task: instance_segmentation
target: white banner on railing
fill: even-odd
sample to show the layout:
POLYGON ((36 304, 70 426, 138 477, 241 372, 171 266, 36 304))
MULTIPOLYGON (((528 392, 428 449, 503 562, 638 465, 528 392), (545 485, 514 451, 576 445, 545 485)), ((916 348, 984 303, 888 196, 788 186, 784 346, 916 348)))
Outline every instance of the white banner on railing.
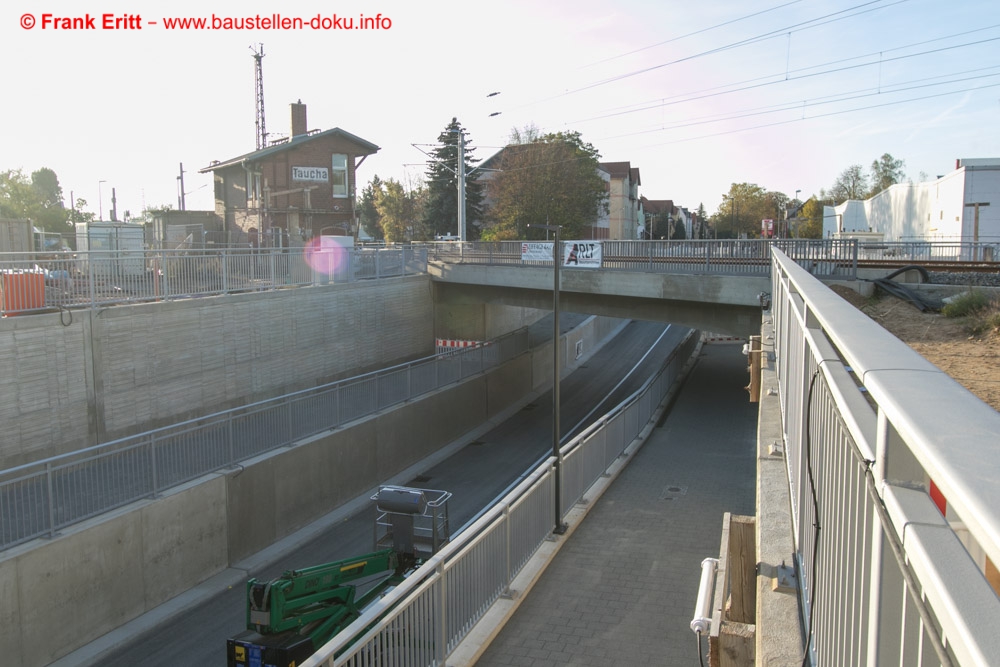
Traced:
POLYGON ((600 241, 568 241, 563 243, 563 260, 562 265, 566 267, 579 268, 600 268, 602 263, 602 246, 600 241))
MULTIPOLYGON (((600 241, 567 241, 562 243, 562 266, 573 268, 600 268, 602 260, 602 246, 600 241)), ((522 242, 521 247, 521 261, 552 261, 553 247, 553 242, 522 242)))

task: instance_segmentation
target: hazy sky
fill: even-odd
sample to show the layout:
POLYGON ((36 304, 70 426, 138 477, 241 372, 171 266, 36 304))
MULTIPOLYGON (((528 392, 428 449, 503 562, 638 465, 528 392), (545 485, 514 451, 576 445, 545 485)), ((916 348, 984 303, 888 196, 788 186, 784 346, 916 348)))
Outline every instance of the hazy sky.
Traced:
POLYGON ((0 169, 55 169, 65 192, 88 200, 90 209, 109 218, 111 189, 116 188, 118 213, 177 202, 177 173, 183 162, 188 209, 212 208, 210 178, 196 170, 255 148, 253 46, 262 42, 267 129, 274 138, 288 133, 290 102, 306 102, 310 129, 342 128, 382 147, 358 171, 362 185, 375 175, 413 181, 423 176, 425 156, 411 144, 430 144, 454 115, 467 129, 477 157, 485 158, 505 142, 511 128, 534 124, 544 131, 578 130, 609 161, 629 161, 641 170, 642 195, 714 213, 732 182, 750 182, 803 199, 829 186, 849 164, 868 165, 885 151, 906 161, 905 171, 913 181, 950 172, 957 157, 1000 157, 1000 2, 993 0, 779 0, 474 2, 389 0, 371 2, 179 0, 169 3, 74 0, 9 0, 0 12, 0 56, 4 65, 0 134, 0 169), (219 17, 351 18, 382 16, 379 30, 167 30, 164 18, 219 17), (95 30, 56 30, 43 15, 85 18, 89 11, 95 30), (101 30, 103 13, 119 17, 141 29, 101 30))

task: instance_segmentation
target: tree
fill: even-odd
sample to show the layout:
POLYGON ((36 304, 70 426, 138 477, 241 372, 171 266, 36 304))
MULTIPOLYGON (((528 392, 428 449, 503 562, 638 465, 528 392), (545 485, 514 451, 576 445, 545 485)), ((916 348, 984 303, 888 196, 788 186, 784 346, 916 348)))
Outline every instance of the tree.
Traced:
POLYGON ((694 238, 707 238, 707 225, 708 217, 703 203, 700 202, 696 213, 697 219, 698 231, 693 231, 694 238))
POLYGON ((55 172, 48 168, 42 168, 32 173, 30 177, 26 176, 22 170, 9 170, 0 174, 0 216, 31 220, 33 225, 45 231, 66 235, 72 233, 72 227, 69 221, 69 212, 64 208, 62 190, 55 172))
MULTIPOLYGON (((427 178, 427 201, 422 217, 424 226, 436 234, 457 234, 458 196, 458 178, 457 173, 459 136, 466 131, 454 117, 438 137, 439 146, 433 150, 432 160, 428 161, 427 178)), ((464 147, 464 169, 467 176, 465 198, 467 235, 471 238, 482 217, 482 205, 484 197, 484 185, 470 174, 479 160, 473 157, 474 150, 466 139, 464 147)))
POLYGON ((870 191, 867 177, 861 165, 855 164, 844 170, 838 177, 831 188, 829 195, 837 205, 848 200, 864 199, 870 191))
POLYGON ((96 214, 92 212, 83 210, 89 205, 84 198, 77 197, 75 204, 69 213, 69 223, 88 222, 92 222, 96 220, 96 214))
POLYGON ((905 162, 894 158, 888 153, 884 153, 880 158, 872 162, 871 169, 871 190, 868 196, 873 196, 886 189, 892 185, 901 182, 906 178, 903 169, 905 162))
POLYGON ((799 215, 801 221, 797 228, 797 236, 801 238, 822 238, 823 234, 823 224, 824 202, 812 196, 804 205, 799 215))
POLYGON ((376 195, 375 206, 379 216, 385 240, 389 242, 403 242, 415 239, 425 238, 426 234, 420 222, 420 205, 422 197, 422 189, 407 191, 400 182, 390 178, 383 183, 381 188, 376 195))
POLYGON ((362 191, 358 204, 358 210, 360 218, 360 223, 369 236, 377 240, 384 240, 385 236, 381 224, 381 218, 376 205, 379 196, 383 190, 383 183, 375 174, 371 180, 362 191))
POLYGON ((546 224, 562 226, 561 237, 569 240, 589 235, 589 229, 601 212, 607 210, 607 194, 604 181, 598 173, 599 153, 591 144, 584 142, 578 132, 559 132, 540 136, 536 128, 530 127, 523 130, 514 130, 499 160, 499 173, 489 181, 488 187, 494 203, 487 216, 488 224, 481 235, 488 240, 545 238, 546 231, 532 226, 546 224))

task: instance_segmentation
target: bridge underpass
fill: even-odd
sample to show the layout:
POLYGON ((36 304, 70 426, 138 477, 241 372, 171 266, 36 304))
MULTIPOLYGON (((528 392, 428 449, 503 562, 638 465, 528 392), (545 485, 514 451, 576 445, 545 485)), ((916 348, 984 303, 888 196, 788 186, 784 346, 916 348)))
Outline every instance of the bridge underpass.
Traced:
MULTIPOLYGON (((560 307, 565 311, 671 323, 745 338, 759 333, 761 318, 761 294, 770 292, 770 281, 767 276, 745 275, 707 275, 576 269, 561 271, 560 307)), ((547 309, 552 307, 552 268, 432 263, 427 268, 434 281, 434 300, 437 305, 474 307, 484 303, 547 309)))
MULTIPOLYGON (((363 501, 359 513, 340 517, 335 526, 278 563, 249 567, 243 572, 228 571, 229 581, 224 583, 217 577, 202 587, 209 599, 194 609, 185 609, 169 620, 158 620, 150 615, 55 664, 63 665, 98 662, 103 665, 126 665, 223 664, 225 639, 243 628, 245 610, 243 582, 248 575, 271 578, 285 569, 312 565, 371 551, 373 511, 363 501)), ((421 475, 418 486, 443 489, 456 493, 452 513, 452 527, 460 526, 486 505, 551 447, 551 397, 547 394, 533 397, 516 416, 463 447, 453 458, 434 467, 392 482, 409 484, 417 474, 421 475)), ((563 422, 567 430, 593 409, 602 410, 598 402, 631 369, 664 328, 661 324, 634 322, 620 336, 610 342, 562 382, 563 422)), ((602 406, 605 410, 635 389, 646 376, 642 369, 655 367, 686 332, 680 327, 670 327, 654 353, 635 373, 626 378, 602 406)))

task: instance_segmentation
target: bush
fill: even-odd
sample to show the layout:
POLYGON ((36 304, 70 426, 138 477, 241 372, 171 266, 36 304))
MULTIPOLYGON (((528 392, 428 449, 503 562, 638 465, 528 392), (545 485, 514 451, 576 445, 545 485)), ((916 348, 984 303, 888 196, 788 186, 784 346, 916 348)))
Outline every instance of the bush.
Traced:
POLYGON ((950 302, 945 304, 941 312, 947 317, 951 318, 967 316, 984 310, 991 305, 990 299, 983 293, 978 291, 969 291, 958 296, 950 302))
POLYGON ((992 299, 984 293, 976 291, 971 291, 962 294, 944 306, 941 312, 948 317, 967 317, 966 329, 971 334, 977 336, 994 332, 1000 332, 1000 300, 992 299))

